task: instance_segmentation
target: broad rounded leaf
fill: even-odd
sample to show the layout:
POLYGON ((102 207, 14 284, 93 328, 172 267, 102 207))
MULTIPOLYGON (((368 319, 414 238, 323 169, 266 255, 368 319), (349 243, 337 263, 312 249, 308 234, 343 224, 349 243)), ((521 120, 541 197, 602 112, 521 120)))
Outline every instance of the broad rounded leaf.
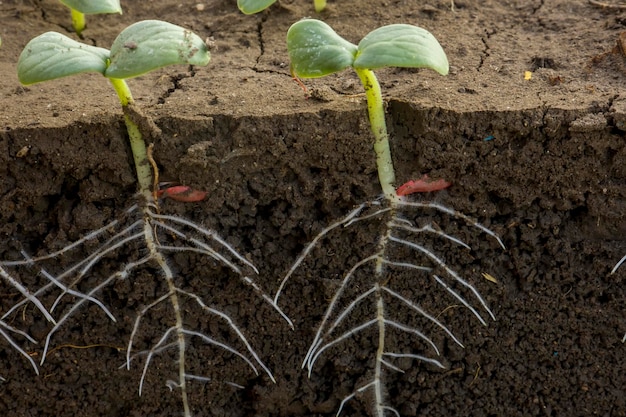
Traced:
POLYGON ((93 14, 122 13, 122 11, 119 0, 60 0, 61 3, 72 9, 84 14, 93 14))
POLYGON ((96 72, 104 74, 109 56, 109 50, 84 44, 71 39, 59 33, 53 32, 47 32, 33 39, 26 45, 19 58, 17 67, 18 77, 21 83, 26 85, 86 72, 96 72))
POLYGON ((287 45, 292 73, 303 78, 312 78, 321 77, 344 69, 352 66, 357 50, 357 46, 340 37, 330 26, 321 21, 313 19, 306 19, 295 23, 290 28, 287 35, 287 45))
POLYGON ((176 64, 207 65, 210 59, 209 51, 204 41, 198 36, 192 32, 179 26, 156 20, 147 20, 133 24, 120 33, 111 47, 110 64, 105 73, 105 77, 124 79, 137 76, 165 66, 176 64))
POLYGON ((259 12, 265 9, 277 1, 275 0, 238 0, 237 3, 238 7, 242 13, 247 14, 254 14, 259 12))
POLYGON ((449 66, 446 55, 436 38, 428 31, 419 27, 405 24, 395 24, 382 27, 371 32, 362 39, 358 46, 359 50, 358 55, 354 62, 354 67, 364 69, 375 69, 385 67, 426 67, 434 70, 443 75, 448 74, 449 66))

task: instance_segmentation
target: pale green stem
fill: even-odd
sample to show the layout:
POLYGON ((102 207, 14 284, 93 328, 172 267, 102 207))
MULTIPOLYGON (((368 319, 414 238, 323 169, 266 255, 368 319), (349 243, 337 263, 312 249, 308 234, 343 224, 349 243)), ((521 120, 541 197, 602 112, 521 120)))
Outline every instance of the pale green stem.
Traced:
POLYGON ((72 23, 73 27, 77 34, 77 35, 81 36, 81 34, 85 27, 86 26, 85 15, 77 10, 73 9, 71 9, 71 15, 72 23))
POLYGON ((360 69, 354 68, 363 85, 366 93, 369 119, 372 132, 375 138, 374 146, 379 180, 384 196, 391 201, 396 201, 399 199, 394 186, 395 180, 395 173, 391 156, 389 141, 386 125, 384 108, 380 86, 373 71, 366 69, 360 69))
POLYGON ((122 79, 109 78, 118 96, 124 110, 124 118, 129 138, 132 153, 134 160, 139 188, 139 192, 147 198, 150 198, 152 191, 152 170, 147 155, 147 148, 138 125, 130 117, 127 110, 128 106, 133 105, 133 98, 126 82, 122 79))
POLYGON ((316 12, 320 13, 321 12, 325 9, 326 5, 326 0, 314 0, 314 5, 316 12))

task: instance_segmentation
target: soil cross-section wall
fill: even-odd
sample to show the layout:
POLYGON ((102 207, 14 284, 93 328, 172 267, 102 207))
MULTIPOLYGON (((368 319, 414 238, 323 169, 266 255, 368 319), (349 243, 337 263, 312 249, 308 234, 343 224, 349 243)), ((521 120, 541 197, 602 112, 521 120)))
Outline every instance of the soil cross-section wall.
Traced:
MULTIPOLYGON (((308 81, 309 99, 291 78, 284 37, 290 25, 306 15, 321 18, 354 44, 375 27, 393 23, 412 23, 432 31, 447 52, 452 70, 446 78, 425 70, 386 69, 378 71, 386 104, 398 184, 427 175, 453 182, 447 190, 411 198, 446 205, 496 232, 507 248, 463 219, 430 208, 406 217, 458 237, 472 248, 467 250, 434 234, 424 236, 423 245, 434 250, 478 289, 496 317, 486 327, 426 274, 405 274, 394 277, 396 291, 417 301, 445 323, 465 347, 459 347, 440 330, 429 327, 446 370, 405 358, 384 371, 386 402, 404 416, 590 416, 626 416, 626 287, 626 266, 609 273, 626 252, 625 79, 626 10, 617 1, 453 1, 391 1, 329 0, 328 9, 317 16, 309 0, 282 0, 260 15, 243 16, 233 0, 181 1, 122 2, 124 15, 88 16, 85 42, 108 48, 120 29, 137 20, 158 18, 190 28, 203 37, 212 37, 216 47, 207 68, 174 67, 129 81, 139 105, 154 122, 150 135, 162 179, 209 192, 205 201, 187 204, 164 198, 160 213, 181 216, 216 231, 259 269, 257 284, 272 296, 304 246, 326 227, 379 193, 364 96, 357 77, 350 72, 308 81)), ((69 11, 57 1, 4 0, 0 4, 0 150, 0 262, 51 253, 120 218, 136 201, 132 159, 115 93, 99 75, 84 75, 23 88, 14 72, 20 51, 31 38, 51 29, 71 36, 69 11)), ((278 305, 295 322, 293 330, 262 297, 228 268, 193 253, 178 253, 169 260, 185 286, 234 319, 277 381, 256 374, 234 354, 193 341, 186 359, 195 373, 212 379, 189 381, 189 400, 194 416, 334 416, 344 398, 371 379, 377 334, 365 331, 321 354, 309 378, 302 364, 329 302, 347 271, 378 244, 380 224, 362 221, 359 225, 333 230, 301 265, 284 288, 278 305)), ((165 290, 156 270, 147 267, 102 289, 97 295, 116 319, 114 323, 96 303, 87 303, 52 337, 45 362, 37 376, 26 359, 0 336, 0 416, 182 416, 179 390, 168 381, 176 379, 176 354, 165 349, 153 358, 138 396, 145 357, 136 357, 126 370, 126 349, 137 314, 165 290)), ((39 364, 50 323, 29 303, 3 320, 40 343, 15 335, 16 342, 39 364)), ((145 250, 131 245, 108 256, 77 288, 89 289, 145 250)), ((226 324, 207 317, 196 303, 185 303, 186 324, 236 345, 226 324)), ((169 304, 150 311, 136 340, 141 350, 156 342, 168 326, 169 304)), ((93 242, 45 263, 46 272, 57 274, 94 250, 93 242)), ((366 390, 345 404, 342 415, 371 415, 374 399, 366 390)), ((18 267, 10 269, 28 288, 37 289, 47 282, 39 268, 18 267)), ((22 296, 4 281, 0 312, 6 313, 22 296)), ((417 352, 424 347, 401 335, 392 335, 391 346, 417 352)), ((372 318, 357 308, 346 328, 372 318)), ((75 301, 67 294, 53 312, 55 318, 75 301)), ((59 292, 41 294, 42 304, 51 309, 59 292)))

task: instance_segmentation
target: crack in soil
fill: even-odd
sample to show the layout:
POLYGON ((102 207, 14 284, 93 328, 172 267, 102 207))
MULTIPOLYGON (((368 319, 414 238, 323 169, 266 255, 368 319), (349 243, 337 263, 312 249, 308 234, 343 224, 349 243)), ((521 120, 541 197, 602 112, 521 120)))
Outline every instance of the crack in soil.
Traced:
POLYGON ((161 78, 168 78, 172 85, 169 89, 168 87, 165 92, 159 97, 158 102, 160 104, 164 104, 167 98, 168 98, 177 90, 182 90, 181 81, 187 78, 193 78, 196 74, 194 69, 192 65, 189 65, 187 73, 179 73, 175 75, 164 76, 161 78))
POLYGON ((486 60, 490 55, 490 47, 488 43, 488 39, 490 39, 492 35, 496 34, 498 30, 494 29, 491 31, 485 30, 485 33, 486 37, 481 37, 481 42, 483 43, 484 47, 482 51, 480 53, 480 61, 476 69, 479 71, 481 70, 486 60))
POLYGON ((259 64, 261 59, 265 53, 265 46, 263 38, 263 26, 267 19, 267 15, 263 15, 261 19, 257 25, 257 36, 259 47, 260 52, 255 61, 255 65, 253 69, 254 71, 259 72, 257 68, 259 64))
MULTIPOLYGON (((260 51, 258 55, 255 60, 255 65, 251 69, 255 72, 261 74, 265 73, 274 74, 285 75, 291 78, 291 74, 287 72, 280 71, 268 69, 260 69, 259 66, 261 64, 261 60, 264 56, 266 52, 265 49, 265 42, 263 36, 264 25, 268 19, 268 15, 264 15, 261 20, 257 25, 257 37, 260 51)), ((282 68, 286 68, 289 64, 281 62, 280 63, 276 62, 276 64, 282 68)))
POLYGON ((35 5, 35 9, 39 9, 41 17, 45 22, 48 22, 47 15, 47 14, 44 7, 41 5, 41 1, 37 1, 35 5))
POLYGON ((544 5, 545 0, 541 0, 538 6, 532 9, 531 15, 533 15, 539 11, 544 5))

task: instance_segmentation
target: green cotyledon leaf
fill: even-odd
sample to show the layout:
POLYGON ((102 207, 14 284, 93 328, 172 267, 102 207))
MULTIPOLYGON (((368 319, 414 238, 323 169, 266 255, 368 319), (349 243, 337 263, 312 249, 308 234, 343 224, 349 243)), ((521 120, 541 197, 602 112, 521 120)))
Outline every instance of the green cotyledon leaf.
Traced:
POLYGON ((18 77, 21 83, 27 85, 86 72, 97 72, 104 74, 109 56, 109 50, 84 44, 76 41, 56 32, 47 32, 33 39, 26 45, 19 58, 17 66, 18 77))
POLYGON ((259 12, 265 9, 277 1, 275 0, 238 0, 237 3, 238 7, 242 13, 247 14, 254 14, 259 12))
POLYGON ((72 9, 84 14, 93 14, 122 13, 122 11, 119 0, 60 0, 61 3, 72 9))
POLYGON ((357 46, 340 37, 330 26, 323 22, 315 19, 305 19, 293 24, 290 28, 287 35, 287 45, 292 73, 303 78, 316 78, 337 72, 352 66, 357 50, 357 46))
POLYGON ((358 46, 358 53, 353 65, 356 68, 371 70, 386 67, 410 67, 417 68, 424 67, 432 69, 443 75, 448 74, 449 66, 447 57, 438 41, 429 31, 416 26, 404 24, 394 24, 379 28, 371 32, 362 39, 358 46))
POLYGON ((210 59, 210 54, 204 41, 194 33, 182 27, 166 22, 154 20, 147 20, 133 24, 121 32, 115 40, 111 48, 110 63, 104 74, 106 77, 124 79, 138 76, 158 68, 176 64, 186 64, 203 66, 207 65, 210 59))

